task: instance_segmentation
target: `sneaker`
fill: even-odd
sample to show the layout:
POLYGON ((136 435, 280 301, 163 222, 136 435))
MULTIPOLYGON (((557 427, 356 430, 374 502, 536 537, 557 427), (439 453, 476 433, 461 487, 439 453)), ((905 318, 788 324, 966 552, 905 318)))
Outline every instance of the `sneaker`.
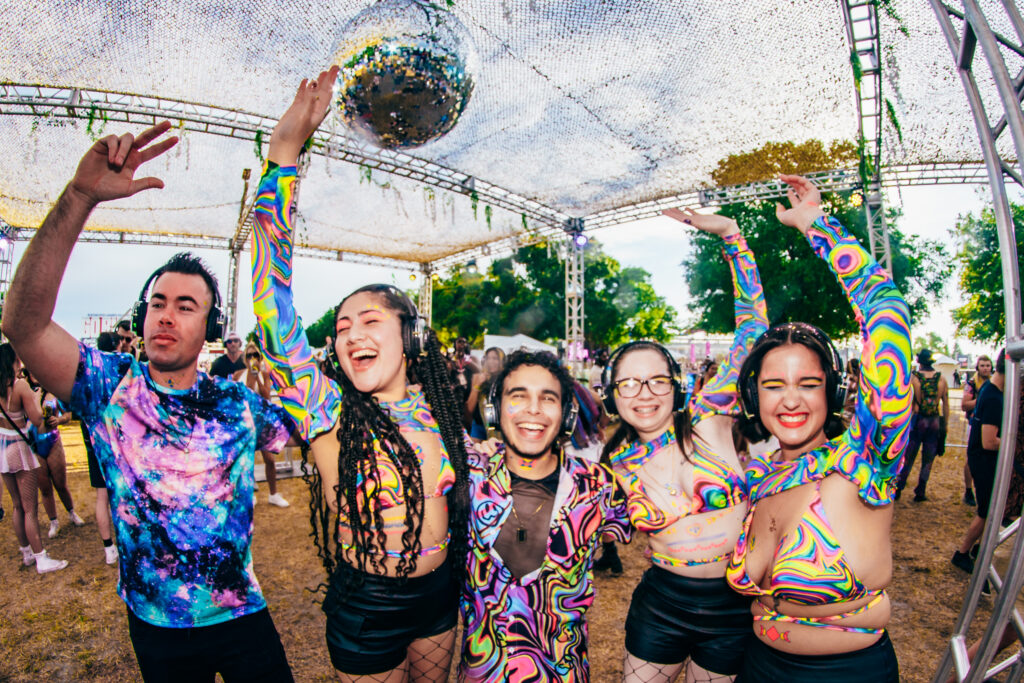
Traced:
POLYGON ((51 520, 48 533, 48 538, 54 538, 58 535, 59 529, 59 521, 55 519, 51 520))
POLYGON ((85 525, 85 520, 80 517, 73 509, 69 513, 69 518, 75 526, 81 526, 85 525))
POLYGON ((32 566, 35 562, 35 558, 30 546, 26 546, 24 547, 19 547, 23 557, 23 564, 26 566, 32 566))
POLYGON ((928 498, 923 494, 915 494, 914 499, 913 497, 913 502, 927 502, 928 498))
POLYGON ((105 561, 107 565, 115 565, 118 561, 118 551, 116 545, 104 546, 105 561))
POLYGON ((973 489, 966 489, 963 498, 963 503, 967 505, 976 507, 977 503, 973 489))
POLYGON ((969 555, 969 554, 956 551, 951 559, 951 563, 958 568, 970 574, 974 572, 974 562, 969 555))
POLYGON ((269 503, 278 507, 285 508, 291 505, 282 497, 280 493, 276 493, 268 496, 268 503, 269 503))
POLYGON ((39 553, 34 555, 37 572, 41 574, 47 573, 60 570, 64 568, 68 565, 68 561, 64 560, 55 560, 49 557, 44 549, 39 553))

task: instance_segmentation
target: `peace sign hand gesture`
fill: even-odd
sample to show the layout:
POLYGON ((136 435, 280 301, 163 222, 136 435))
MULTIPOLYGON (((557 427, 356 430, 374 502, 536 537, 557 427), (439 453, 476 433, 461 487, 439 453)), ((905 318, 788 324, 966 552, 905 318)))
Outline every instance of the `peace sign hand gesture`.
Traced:
POLYGON ((275 163, 284 166, 294 165, 306 141, 317 129, 326 117, 330 109, 333 84, 340 68, 336 65, 321 73, 316 79, 302 79, 292 103, 280 119, 275 127, 270 140, 269 159, 275 163))
POLYGON ((69 186, 69 190, 84 201, 91 208, 101 202, 132 196, 145 189, 164 188, 164 183, 156 177, 135 178, 135 173, 142 164, 166 152, 178 142, 178 138, 172 136, 150 145, 172 127, 170 121, 164 121, 144 131, 136 138, 130 132, 120 136, 110 135, 96 142, 83 157, 69 186))

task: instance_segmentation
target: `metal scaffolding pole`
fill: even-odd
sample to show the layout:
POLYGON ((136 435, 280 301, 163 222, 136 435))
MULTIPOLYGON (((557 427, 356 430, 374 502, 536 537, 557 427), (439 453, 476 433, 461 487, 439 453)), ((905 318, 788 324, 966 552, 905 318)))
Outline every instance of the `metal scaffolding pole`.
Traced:
POLYGON ((250 218, 252 209, 252 203, 249 199, 248 194, 251 169, 243 169, 242 177, 244 184, 240 206, 239 217, 235 235, 231 241, 229 254, 228 287, 225 304, 226 318, 226 331, 234 331, 236 326, 238 277, 241 253, 251 228, 250 218))
POLYGON ((432 302, 433 278, 434 272, 429 262, 421 265, 421 278, 418 310, 420 317, 424 319, 428 327, 432 324, 432 302))
POLYGON ((859 174, 864 185, 865 195, 864 210, 871 253, 883 267, 891 272, 891 253, 882 192, 881 142, 882 134, 882 114, 881 53, 876 0, 846 0, 841 4, 851 51, 851 63, 855 68, 857 108, 861 170, 859 174))
POLYGON ((959 681, 977 683, 997 673, 1009 670, 1009 681, 1019 681, 1024 673, 1019 651, 995 666, 991 665, 1005 629, 1011 627, 1020 642, 1024 644, 1024 624, 1015 607, 1016 598, 1024 581, 1024 535, 1017 532, 1019 523, 1000 531, 1012 469, 1017 429, 1020 363, 1024 355, 1020 309, 1020 289, 1015 233, 1006 190, 1007 176, 1019 184, 1024 172, 1024 134, 1024 112, 1020 109, 1024 94, 1024 68, 1018 67, 1018 76, 1012 77, 1003 56, 1024 56, 1024 20, 1014 3, 1006 0, 1001 3, 1016 33, 1015 40, 993 33, 989 22, 976 0, 962 0, 963 10, 954 9, 940 0, 929 0, 949 47, 971 108, 989 178, 1002 260, 1007 351, 1001 438, 992 501, 973 574, 948 647, 933 679, 937 683, 944 680, 952 670, 959 681), (992 613, 973 661, 968 658, 968 632, 972 624, 986 578, 997 591, 992 613), (1004 110, 997 124, 993 127, 972 71, 978 47, 993 76, 999 99, 991 104, 1004 110), (995 547, 1016 535, 1006 576, 1000 576, 992 561, 995 547), (1017 159, 1016 163, 1000 157, 996 140, 1009 129, 1017 159), (958 20, 960 31, 954 26, 953 18, 958 20), (1004 54, 999 47, 1010 48, 1004 54))
POLYGON ((567 221, 565 230, 568 235, 565 264, 565 294, 566 326, 565 343, 566 359, 573 377, 578 378, 582 376, 586 353, 584 329, 585 319, 584 296, 585 292, 584 253, 587 239, 584 233, 584 219, 578 218, 567 221))

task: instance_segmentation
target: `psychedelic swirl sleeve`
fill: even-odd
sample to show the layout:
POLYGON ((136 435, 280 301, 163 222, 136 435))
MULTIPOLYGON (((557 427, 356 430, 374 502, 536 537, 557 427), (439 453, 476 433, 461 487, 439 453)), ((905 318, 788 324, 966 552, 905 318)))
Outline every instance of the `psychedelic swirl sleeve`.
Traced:
POLYGON ((333 428, 340 411, 340 389, 321 372, 293 304, 291 285, 293 250, 291 216, 296 170, 295 166, 281 167, 267 161, 260 182, 253 214, 252 249, 251 257, 254 311, 257 319, 257 336, 283 407, 295 422, 299 435, 308 441, 333 428))
POLYGON ((892 502, 907 440, 911 409, 909 309, 888 273, 867 253, 859 242, 834 218, 825 216, 815 221, 806 236, 814 251, 828 263, 849 299, 861 331, 861 376, 854 416, 848 430, 840 437, 831 466, 858 485, 861 499, 872 505, 883 505, 892 502))
POLYGON ((726 362, 721 365, 717 373, 691 401, 690 407, 692 424, 696 424, 709 415, 716 414, 737 416, 739 411, 737 395, 737 380, 740 368, 755 341, 764 333, 768 326, 766 305, 763 290, 754 256, 742 235, 737 233, 723 238, 723 253, 729 265, 733 279, 736 332, 726 362))

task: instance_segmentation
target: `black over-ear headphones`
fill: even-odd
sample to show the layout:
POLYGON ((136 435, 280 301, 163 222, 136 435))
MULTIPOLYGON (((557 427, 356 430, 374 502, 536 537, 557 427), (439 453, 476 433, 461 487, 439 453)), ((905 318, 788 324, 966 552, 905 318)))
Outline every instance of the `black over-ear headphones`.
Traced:
MULTIPOLYGON (((205 341, 210 342, 215 342, 223 337, 226 321, 220 307, 221 301, 219 293, 204 276, 204 282, 212 288, 214 301, 208 314, 206 322, 205 341)), ((131 326, 134 333, 140 337, 144 337, 144 326, 148 308, 147 293, 151 284, 158 276, 170 271, 159 269, 151 274, 145 283, 136 302, 133 306, 131 316, 131 326)))
POLYGON ((661 352, 667 361, 673 389, 673 411, 682 410, 685 405, 685 393, 682 388, 681 376, 682 372, 679 364, 666 347, 656 342, 640 340, 626 343, 616 349, 611 355, 603 371, 601 380, 603 404, 608 415, 618 415, 612 382, 613 369, 618 359, 632 349, 641 348, 648 348, 661 352))
MULTIPOLYGON (((760 341, 770 335, 784 334, 800 344, 799 336, 802 334, 813 338, 823 347, 827 349, 831 360, 829 367, 823 368, 826 378, 826 392, 829 413, 841 417, 847 393, 847 384, 842 358, 834 344, 825 332, 811 324, 798 322, 775 325, 764 333, 754 345, 755 349, 760 341)), ((746 375, 738 380, 740 396, 747 419, 759 418, 759 406, 756 371, 752 369, 746 375)))
MULTIPOLYGON (((489 388, 487 401, 484 406, 483 417, 485 427, 490 430, 500 430, 500 419, 501 389, 496 377, 489 388)), ((562 412, 561 433, 566 436, 571 436, 575 430, 578 413, 578 406, 571 391, 568 396, 562 396, 562 412)))
MULTIPOLYGON (((406 309, 401 315, 401 330, 403 350, 407 359, 411 359, 426 354, 427 323, 419 314, 415 305, 407 295, 396 287, 389 285, 372 285, 358 290, 352 294, 362 292, 381 293, 386 291, 400 299, 406 309)), ((342 371, 336 351, 336 333, 330 336, 326 349, 325 357, 328 364, 339 375, 342 371)))

